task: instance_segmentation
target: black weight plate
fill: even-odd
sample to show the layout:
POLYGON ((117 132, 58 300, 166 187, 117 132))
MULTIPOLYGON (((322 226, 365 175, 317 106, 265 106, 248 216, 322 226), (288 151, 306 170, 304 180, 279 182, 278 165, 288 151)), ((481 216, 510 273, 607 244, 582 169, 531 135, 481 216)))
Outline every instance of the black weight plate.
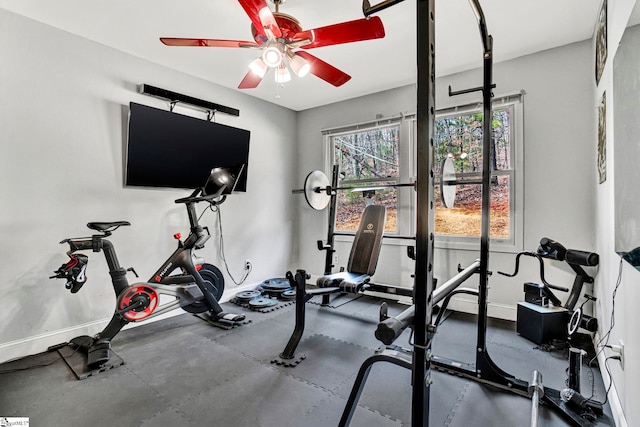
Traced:
POLYGON ((252 308, 262 308, 271 307, 277 305, 277 301, 269 298, 259 297, 249 301, 249 306, 252 308))
POLYGON ((256 290, 247 290, 249 291, 244 291, 239 293, 235 296, 238 301, 243 302, 248 302, 253 299, 261 296, 261 292, 256 290))
POLYGON ((200 274, 205 281, 209 281, 215 289, 213 293, 216 301, 220 301, 224 291, 224 277, 221 271, 215 266, 211 264, 204 263, 199 271, 200 274))

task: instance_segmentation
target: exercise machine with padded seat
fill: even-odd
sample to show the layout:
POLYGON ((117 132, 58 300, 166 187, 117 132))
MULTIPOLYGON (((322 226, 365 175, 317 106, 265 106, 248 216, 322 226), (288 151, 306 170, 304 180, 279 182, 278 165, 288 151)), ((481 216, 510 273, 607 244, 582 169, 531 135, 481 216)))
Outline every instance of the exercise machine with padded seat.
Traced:
POLYGON ((306 303, 315 296, 321 295, 325 296, 335 293, 347 293, 356 294, 367 290, 370 279, 375 272, 381 248, 386 218, 386 208, 381 205, 368 205, 364 210, 352 245, 346 271, 324 275, 318 278, 315 289, 308 289, 305 282, 309 277, 304 270, 298 270, 295 276, 290 272, 287 273, 287 278, 296 290, 296 318, 294 330, 284 350, 274 362, 287 366, 295 366, 307 356, 303 355, 296 356, 295 352, 304 332, 305 323, 306 303))
POLYGON ((194 251, 203 248, 210 237, 208 228, 201 226, 195 208, 197 203, 204 202, 214 206, 220 205, 231 192, 244 167, 240 165, 232 168, 213 168, 205 187, 194 190, 190 196, 176 200, 176 204, 185 204, 190 224, 190 234, 183 241, 178 233, 174 236, 178 241, 178 247, 153 275, 147 281, 130 284, 126 277, 128 270, 137 275, 133 268, 126 269, 120 266, 114 246, 107 238, 119 227, 131 225, 128 221, 105 222, 91 222, 86 225, 99 233, 86 237, 65 239, 59 243, 69 245, 68 255, 70 260, 59 268, 51 278, 65 279, 67 289, 76 294, 86 282, 87 256, 76 252, 88 250, 104 253, 116 298, 115 311, 108 325, 95 336, 79 336, 67 343, 57 345, 49 349, 59 351, 67 345, 75 351, 70 355, 60 354, 79 380, 122 364, 111 362, 111 340, 129 323, 150 319, 177 308, 197 315, 213 325, 228 329, 245 322, 245 315, 224 312, 219 302, 224 290, 224 277, 219 269, 196 256, 194 251), (75 361, 76 356, 81 356, 84 360, 75 361), (165 296, 166 300, 161 301, 160 296, 165 296))
POLYGON ((381 205, 369 205, 364 210, 351 249, 346 271, 321 276, 317 281, 317 286, 324 289, 337 287, 344 292, 356 293, 361 291, 364 286, 375 272, 381 247, 386 219, 386 208, 381 205))

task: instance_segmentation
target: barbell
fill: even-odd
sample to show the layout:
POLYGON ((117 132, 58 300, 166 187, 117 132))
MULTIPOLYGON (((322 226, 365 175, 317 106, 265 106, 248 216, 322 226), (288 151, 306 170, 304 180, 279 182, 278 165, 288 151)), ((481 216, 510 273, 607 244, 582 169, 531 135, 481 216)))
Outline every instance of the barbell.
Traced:
MULTIPOLYGON (((368 187, 349 186, 341 187, 340 186, 332 187, 328 177, 325 173, 319 170, 314 170, 308 174, 305 179, 303 188, 291 190, 293 194, 304 194, 307 202, 310 207, 316 210, 323 210, 329 204, 331 197, 335 195, 336 191, 344 191, 365 192, 385 188, 410 187, 416 188, 416 183, 381 184, 368 187)), ((447 157, 443 161, 440 170, 439 182, 441 198, 444 206, 447 208, 453 207, 456 195, 456 185, 469 184, 481 184, 481 180, 457 179, 453 160, 447 157)))
POLYGON ((293 194, 304 194, 306 200, 310 207, 316 210, 323 210, 329 203, 332 196, 334 196, 336 191, 347 191, 362 192, 373 191, 377 189, 387 188, 408 187, 415 187, 415 183, 380 184, 368 187, 351 186, 341 187, 332 187, 326 174, 318 169, 309 173, 306 178, 302 189, 291 190, 293 194))

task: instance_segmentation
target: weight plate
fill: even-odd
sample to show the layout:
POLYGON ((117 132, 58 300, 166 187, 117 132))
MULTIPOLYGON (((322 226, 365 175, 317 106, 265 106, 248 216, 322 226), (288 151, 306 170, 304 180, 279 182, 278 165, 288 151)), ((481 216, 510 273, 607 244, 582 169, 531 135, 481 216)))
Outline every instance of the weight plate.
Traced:
POLYGON ((304 189, 305 198, 310 207, 316 210, 323 210, 329 203, 331 198, 330 194, 327 194, 326 189, 330 184, 328 177, 322 171, 316 170, 309 173, 305 180, 304 189))
POLYGON ((199 271, 200 274, 205 281, 209 281, 213 286, 215 290, 212 292, 216 301, 220 301, 224 291, 224 277, 221 271, 215 266, 211 264, 204 263, 199 271))
POLYGON ((256 290, 251 290, 247 291, 244 291, 239 293, 235 296, 238 301, 244 303, 248 302, 253 299, 261 296, 261 292, 260 292, 256 290))
POLYGON ((283 291, 291 288, 289 281, 285 278, 276 278, 272 279, 268 279, 262 282, 261 286, 264 291, 269 291, 274 290, 279 291, 283 291))
POLYGON ((296 296, 296 290, 294 289, 288 289, 290 290, 283 291, 281 295, 282 298, 289 300, 294 299, 296 296))
POLYGON ((455 166, 453 160, 448 157, 442 162, 441 168, 440 187, 441 198, 443 205, 447 208, 452 208, 454 205, 456 193, 456 186, 446 182, 449 181, 455 181, 456 179, 455 166))
POLYGON ((249 301, 249 304, 250 308, 264 308, 274 306, 278 304, 277 300, 274 300, 269 298, 259 297, 249 301))

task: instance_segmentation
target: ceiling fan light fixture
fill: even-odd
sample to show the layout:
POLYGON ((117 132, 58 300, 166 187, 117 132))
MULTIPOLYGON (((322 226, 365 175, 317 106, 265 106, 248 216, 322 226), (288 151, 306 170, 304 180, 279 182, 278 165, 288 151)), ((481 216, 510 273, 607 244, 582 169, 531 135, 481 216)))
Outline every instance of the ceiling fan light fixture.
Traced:
POLYGON ((268 68, 267 66, 261 57, 258 57, 249 64, 249 69, 257 76, 261 78, 265 75, 268 68))
POLYGON ((289 53, 288 58, 289 56, 289 64, 296 75, 301 78, 305 76, 310 72, 311 66, 308 61, 304 58, 300 56, 293 53, 289 53))
POLYGON ((282 83, 289 82, 291 79, 291 75, 288 69, 284 63, 281 63, 276 70, 275 75, 275 81, 278 83, 282 83))
POLYGON ((269 44, 264 50, 262 57, 263 60, 266 65, 273 68, 278 67, 282 62, 282 53, 276 44, 269 44))

